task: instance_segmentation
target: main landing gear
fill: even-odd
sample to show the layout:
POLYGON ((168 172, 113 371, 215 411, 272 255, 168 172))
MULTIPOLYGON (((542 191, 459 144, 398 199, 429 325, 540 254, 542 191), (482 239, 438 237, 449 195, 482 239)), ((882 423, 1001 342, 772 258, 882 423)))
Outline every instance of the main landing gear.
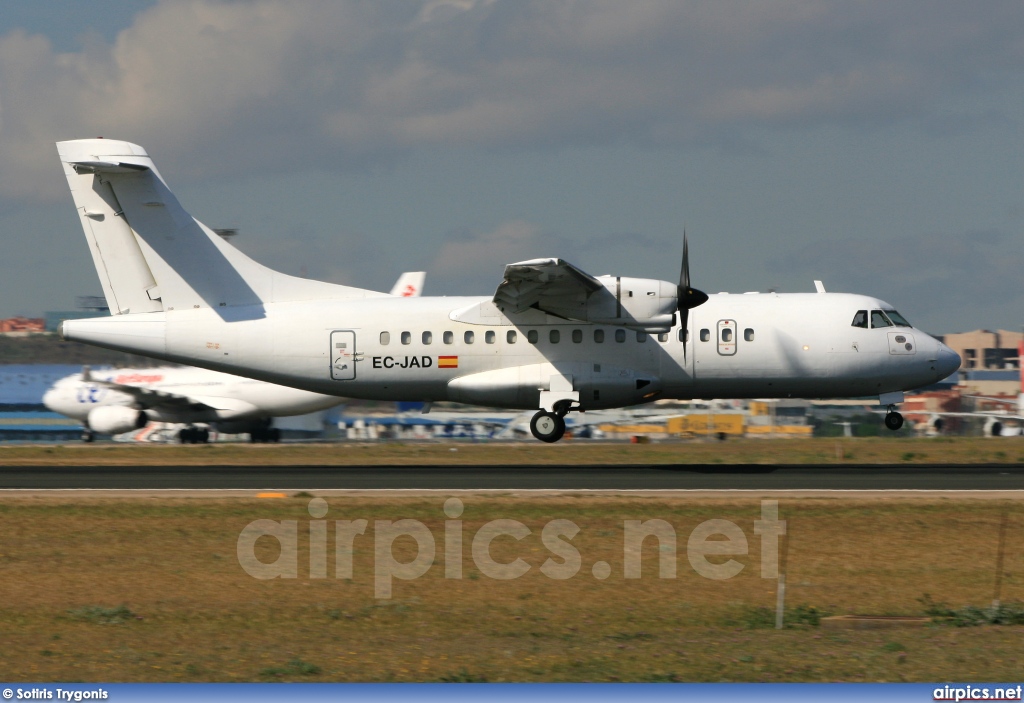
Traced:
POLYGON ((280 429, 272 427, 266 427, 253 429, 250 433, 250 443, 276 443, 280 441, 280 429))
POLYGON ((554 405, 554 413, 546 410, 539 410, 532 418, 530 424, 531 433, 538 439, 547 443, 553 443, 559 441, 565 433, 566 425, 564 418, 571 408, 571 401, 560 401, 554 405))
POLYGON ((895 406, 889 406, 884 422, 887 428, 893 431, 899 430, 904 425, 904 418, 900 413, 896 411, 895 406))
POLYGON ((201 427, 194 427, 190 426, 180 430, 178 434, 178 442, 182 444, 204 444, 208 442, 210 434, 208 429, 201 427))

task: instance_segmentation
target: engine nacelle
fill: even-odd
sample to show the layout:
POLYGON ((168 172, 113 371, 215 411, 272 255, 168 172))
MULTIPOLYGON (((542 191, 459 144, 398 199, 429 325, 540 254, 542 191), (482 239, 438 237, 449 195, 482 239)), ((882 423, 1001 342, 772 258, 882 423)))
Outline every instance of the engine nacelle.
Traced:
POLYGON ((553 388, 552 383, 571 379, 572 392, 578 393, 579 403, 585 409, 598 409, 619 407, 647 402, 657 396, 662 391, 662 382, 658 377, 604 364, 563 364, 557 369, 550 363, 501 368, 454 378, 448 383, 448 399, 463 403, 491 405, 497 407, 532 409, 540 407, 541 393, 553 388))
POLYGON ((994 418, 989 418, 984 425, 984 436, 997 437, 1002 436, 1004 425, 1001 420, 994 418))
POLYGON ((604 287, 593 292, 585 300, 550 297, 543 300, 541 308, 569 319, 625 327, 651 333, 669 332, 676 320, 678 288, 676 284, 661 280, 608 276, 601 276, 596 278, 604 287))
POLYGON ((88 427, 95 432, 102 434, 118 434, 145 427, 149 420, 145 412, 125 406, 103 406, 92 409, 88 416, 88 427))

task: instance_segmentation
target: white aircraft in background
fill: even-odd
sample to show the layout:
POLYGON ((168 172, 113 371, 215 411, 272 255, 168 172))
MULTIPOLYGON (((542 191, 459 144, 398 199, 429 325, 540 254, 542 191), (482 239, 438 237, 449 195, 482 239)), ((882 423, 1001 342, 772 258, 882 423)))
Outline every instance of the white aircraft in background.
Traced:
POLYGON ((252 442, 275 442, 279 440, 279 431, 270 425, 273 417, 307 414, 332 407, 342 402, 340 398, 194 367, 121 368, 91 371, 87 366, 80 374, 73 374, 56 382, 43 396, 43 403, 49 409, 80 421, 83 425, 82 441, 92 442, 97 434, 115 435, 143 428, 152 422, 184 424, 178 432, 178 440, 183 443, 205 443, 209 438, 209 425, 221 432, 233 434, 248 433, 252 442))
MULTIPOLYGON (((90 371, 86 366, 80 374, 72 374, 56 382, 43 396, 43 403, 48 409, 83 422, 82 441, 93 442, 97 433, 115 435, 146 427, 151 422, 182 424, 176 435, 181 443, 206 443, 209 438, 209 426, 228 434, 248 433, 252 442, 278 442, 280 431, 270 425, 273 418, 306 414, 339 405, 341 398, 195 367, 126 368, 90 371)), ((418 297, 422 291, 426 272, 404 272, 389 293, 398 297, 418 297)))
MULTIPOLYGON (((1007 406, 1005 410, 962 412, 949 412, 945 411, 929 412, 929 425, 937 431, 942 432, 945 417, 972 417, 985 419, 983 430, 984 436, 1001 437, 1021 436, 1024 432, 1024 373, 1022 373, 1019 392, 1016 399, 968 395, 962 397, 999 404, 1007 406), (1016 425, 1008 425, 1006 421, 1014 421, 1016 425)), ((1024 369, 1024 342, 1020 342, 1019 346, 1018 369, 1024 369)))
POLYGON ((213 369, 325 394, 375 400, 449 401, 535 411, 530 424, 536 438, 552 443, 563 436, 567 412, 628 406, 660 398, 825 398, 874 396, 889 410, 885 423, 894 430, 903 424, 896 407, 905 392, 945 379, 961 365, 958 354, 910 324, 887 303, 869 296, 827 293, 818 282, 816 294, 706 294, 691 287, 685 237, 679 282, 588 274, 559 258, 537 259, 508 265, 493 297, 421 297, 397 304, 393 295, 283 275, 253 261, 186 213, 143 148, 120 140, 87 139, 58 143, 58 151, 112 316, 63 322, 60 334, 66 339, 213 369))

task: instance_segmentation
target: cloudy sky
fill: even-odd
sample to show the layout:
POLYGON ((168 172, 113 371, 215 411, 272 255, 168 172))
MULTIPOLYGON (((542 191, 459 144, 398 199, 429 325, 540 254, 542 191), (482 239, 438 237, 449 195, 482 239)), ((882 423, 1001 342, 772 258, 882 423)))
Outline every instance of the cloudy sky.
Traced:
POLYGON ((939 334, 983 327, 1020 329, 1024 304, 1024 5, 1019 0, 963 2, 760 0, 341 0, 297 2, 192 0, 28 0, 4 4, 0 35, 0 317, 72 308, 75 295, 100 292, 52 143, 97 135, 143 144, 189 212, 213 227, 239 227, 238 245, 255 258, 289 273, 386 290, 402 270, 427 270, 427 294, 491 294, 506 263, 544 256, 563 257, 592 273, 676 279, 684 226, 690 236, 693 283, 707 291, 811 291, 816 277, 830 290, 870 293, 888 300, 919 326, 939 334))

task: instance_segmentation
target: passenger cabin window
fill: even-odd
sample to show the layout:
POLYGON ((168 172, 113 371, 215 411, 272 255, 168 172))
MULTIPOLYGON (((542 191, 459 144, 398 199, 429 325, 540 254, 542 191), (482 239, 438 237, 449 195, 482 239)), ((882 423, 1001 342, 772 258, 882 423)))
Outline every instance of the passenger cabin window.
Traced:
POLYGON ((527 338, 529 343, 534 344, 538 344, 539 335, 537 330, 529 330, 527 334, 527 338))
POLYGON ((858 310, 853 319, 852 326, 855 327, 868 329, 868 316, 866 310, 858 310))
POLYGON ((619 343, 625 342, 626 335, 625 330, 621 329, 617 329, 615 332, 615 341, 619 343))
POLYGON ((549 339, 552 344, 557 344, 560 340, 560 333, 558 329, 554 329, 549 331, 549 339))
POLYGON ((582 330, 574 329, 572 332, 572 341, 575 343, 581 343, 583 338, 582 330))
POLYGON ((733 330, 729 328, 722 328, 721 333, 722 343, 731 343, 733 340, 733 330))
POLYGON ((422 344, 427 345, 432 344, 432 332, 428 331, 424 331, 421 336, 422 344))
POLYGON ((706 328, 700 330, 700 341, 705 342, 710 341, 710 330, 706 328))
POLYGON ((754 341, 754 330, 751 328, 746 328, 744 331, 744 337, 745 341, 750 342, 754 341))
POLYGON ((464 334, 464 342, 467 344, 474 344, 475 335, 473 331, 466 331, 464 334))
POLYGON ((891 327, 892 323, 881 310, 871 310, 871 327, 874 328, 891 327))
POLYGON ((508 344, 512 344, 516 343, 517 339, 517 334, 515 330, 511 330, 507 332, 506 339, 508 344))
POLYGON ((892 322, 896 327, 913 327, 904 317, 894 310, 885 310, 884 313, 892 322))
POLYGON ((642 343, 646 342, 647 336, 647 334, 643 332, 638 331, 636 334, 636 339, 638 343, 642 343))
POLYGON ((494 344, 495 342, 496 336, 494 331, 489 330, 485 332, 485 344, 494 344))
POLYGON ((401 344, 405 345, 409 345, 411 342, 411 333, 407 331, 403 331, 401 334, 401 344))
POLYGON ((605 339, 605 331, 602 329, 594 329, 594 341, 597 343, 603 343, 605 339))
POLYGON ((659 342, 663 343, 667 342, 669 337, 668 333, 659 333, 658 338, 659 342))
POLYGON ((380 333, 380 342, 381 346, 390 344, 390 333, 386 331, 380 333))
POLYGON ((443 334, 443 343, 448 345, 453 344, 454 340, 454 336, 453 332, 449 331, 445 331, 443 334))

